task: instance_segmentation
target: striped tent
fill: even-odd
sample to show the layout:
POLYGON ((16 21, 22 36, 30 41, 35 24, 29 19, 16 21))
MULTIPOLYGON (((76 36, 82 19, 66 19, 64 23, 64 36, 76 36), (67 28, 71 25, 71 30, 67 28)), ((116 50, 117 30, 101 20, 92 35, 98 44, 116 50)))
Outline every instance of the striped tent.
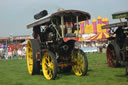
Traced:
POLYGON ((97 40, 108 39, 106 38, 110 37, 108 33, 106 32, 102 32, 98 33, 95 35, 88 38, 86 39, 89 40, 97 40))

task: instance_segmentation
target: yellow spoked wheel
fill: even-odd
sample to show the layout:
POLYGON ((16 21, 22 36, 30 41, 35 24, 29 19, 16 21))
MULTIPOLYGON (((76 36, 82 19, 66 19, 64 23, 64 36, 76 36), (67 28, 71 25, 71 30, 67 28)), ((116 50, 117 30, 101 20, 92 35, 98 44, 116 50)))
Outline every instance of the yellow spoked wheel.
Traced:
POLYGON ((36 40, 32 39, 28 41, 27 44, 27 66, 29 74, 34 75, 32 74, 36 74, 40 72, 40 69, 39 66, 40 68, 39 64, 36 59, 36 54, 38 47, 37 49, 37 44, 38 44, 36 40))
POLYGON ((74 49, 72 52, 72 63, 74 63, 74 66, 73 64, 72 69, 75 74, 75 75, 80 76, 85 76, 88 70, 88 62, 87 58, 85 54, 82 50, 78 49, 74 49))
POLYGON ((33 60, 32 49, 32 45, 30 41, 28 41, 27 46, 27 65, 29 74, 32 74, 33 68, 33 60))
POLYGON ((57 74, 57 63, 55 57, 55 56, 52 52, 48 51, 49 52, 44 53, 42 61, 42 70, 44 75, 47 80, 50 80, 55 79, 55 78, 57 74))

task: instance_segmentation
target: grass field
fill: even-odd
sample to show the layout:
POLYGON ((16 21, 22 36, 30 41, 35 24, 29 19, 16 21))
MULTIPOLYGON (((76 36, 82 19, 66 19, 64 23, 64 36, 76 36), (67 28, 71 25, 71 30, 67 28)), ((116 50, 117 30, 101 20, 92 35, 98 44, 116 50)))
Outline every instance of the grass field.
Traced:
POLYGON ((101 54, 95 53, 93 54, 87 54, 89 66, 88 72, 86 76, 79 77, 74 75, 73 73, 62 74, 58 74, 56 80, 47 80, 42 76, 44 75, 36 75, 32 76, 28 74, 27 70, 26 59, 22 59, 16 60, 18 59, 10 60, 0 60, 0 85, 128 85, 128 77, 125 76, 125 68, 112 68, 108 67, 106 60, 106 56, 105 54, 101 54))

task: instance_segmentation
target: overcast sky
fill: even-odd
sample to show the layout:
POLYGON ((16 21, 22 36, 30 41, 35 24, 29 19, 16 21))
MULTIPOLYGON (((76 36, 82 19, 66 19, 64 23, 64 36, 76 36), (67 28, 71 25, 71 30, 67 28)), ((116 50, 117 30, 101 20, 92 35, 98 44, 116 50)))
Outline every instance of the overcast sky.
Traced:
POLYGON ((31 23, 34 22, 33 15, 45 9, 46 11, 47 9, 49 14, 56 12, 58 8, 69 9, 73 9, 82 10, 90 13, 91 15, 91 19, 96 18, 98 17, 96 16, 107 17, 108 17, 110 21, 110 23, 114 22, 111 18, 111 14, 118 11, 124 11, 128 10, 128 0, 0 0, 0 37, 9 37, 9 35, 13 33, 14 36, 21 35, 31 35, 32 33, 32 29, 26 29, 26 25, 31 23))

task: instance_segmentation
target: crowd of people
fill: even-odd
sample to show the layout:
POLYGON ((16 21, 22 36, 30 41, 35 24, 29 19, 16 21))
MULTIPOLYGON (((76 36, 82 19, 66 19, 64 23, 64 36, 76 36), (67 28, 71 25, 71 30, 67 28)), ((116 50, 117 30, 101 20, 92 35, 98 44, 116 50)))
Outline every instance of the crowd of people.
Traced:
POLYGON ((11 44, 7 45, 1 45, 0 43, 0 59, 20 59, 25 58, 26 54, 26 46, 24 45, 11 44))
MULTIPOLYGON (((14 44, 2 45, 4 44, 0 43, 0 59, 21 59, 26 57, 26 45, 22 45, 14 44)), ((106 50, 106 46, 107 47, 109 42, 107 41, 94 41, 90 42, 82 42, 80 43, 80 47, 86 49, 84 48, 88 48, 87 51, 91 50, 91 47, 95 49, 92 49, 96 51, 94 52, 103 52, 104 50, 105 48, 106 50)))
POLYGON ((96 47, 98 53, 99 51, 101 53, 105 51, 107 46, 108 46, 109 41, 107 40, 102 41, 104 40, 100 41, 96 41, 86 42, 81 42, 81 46, 79 47, 84 48, 89 48, 93 47, 91 48, 96 47))

